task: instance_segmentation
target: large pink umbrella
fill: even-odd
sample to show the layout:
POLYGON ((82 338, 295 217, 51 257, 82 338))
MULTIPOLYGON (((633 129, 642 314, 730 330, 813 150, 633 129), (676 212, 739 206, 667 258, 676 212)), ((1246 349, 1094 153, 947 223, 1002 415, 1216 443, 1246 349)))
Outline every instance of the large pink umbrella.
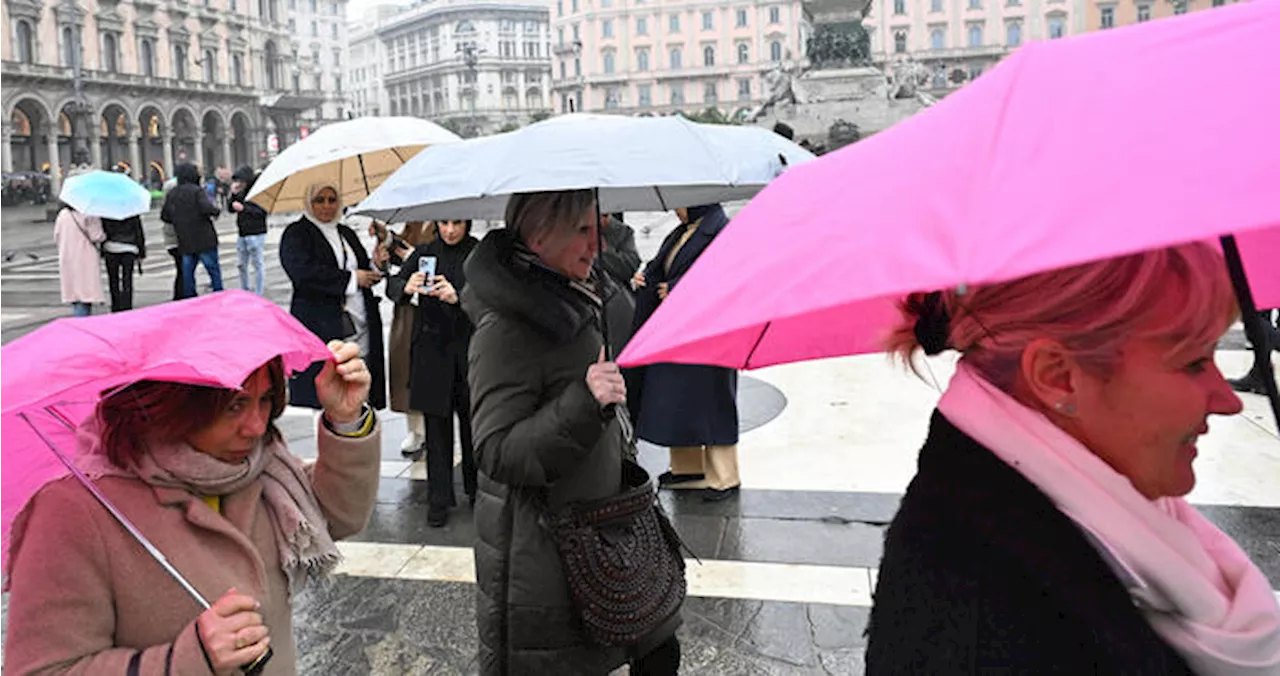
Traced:
POLYGON ((625 365, 671 362, 753 368, 788 362, 878 351, 897 316, 893 304, 907 293, 1002 281, 1064 266, 1176 244, 1236 234, 1248 280, 1260 308, 1280 305, 1280 107, 1280 90, 1262 85, 1280 74, 1280 0, 1255 1, 1078 37, 1026 45, 979 79, 923 112, 867 140, 784 173, 746 206, 629 344, 619 360, 625 365))
POLYGON ((259 296, 236 290, 111 315, 58 320, 0 349, 4 367, 0 375, 3 473, 0 488, 3 523, 3 565, 6 589, 11 527, 15 516, 44 484, 68 475, 70 470, 59 456, 70 460, 77 451, 73 427, 89 416, 102 393, 143 380, 158 380, 237 389, 251 373, 278 355, 282 357, 287 374, 331 357, 323 342, 282 309, 259 296))

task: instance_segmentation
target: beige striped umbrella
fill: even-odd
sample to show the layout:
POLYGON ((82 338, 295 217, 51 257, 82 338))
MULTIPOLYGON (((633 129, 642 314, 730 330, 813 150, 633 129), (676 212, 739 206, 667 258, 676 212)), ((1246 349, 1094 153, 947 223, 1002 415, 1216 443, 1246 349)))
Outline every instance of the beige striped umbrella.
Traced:
POLYGON ((307 188, 317 181, 330 181, 339 186, 343 205, 352 205, 362 200, 408 160, 427 146, 458 141, 459 137, 442 127, 424 119, 409 117, 366 117, 325 125, 303 140, 287 148, 268 165, 247 198, 273 213, 302 212, 307 188))

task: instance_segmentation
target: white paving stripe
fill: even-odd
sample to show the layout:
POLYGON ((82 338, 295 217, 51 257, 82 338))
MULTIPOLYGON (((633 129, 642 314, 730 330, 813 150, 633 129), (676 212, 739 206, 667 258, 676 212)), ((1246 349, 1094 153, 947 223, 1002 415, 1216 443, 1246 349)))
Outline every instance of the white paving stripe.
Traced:
MULTIPOLYGON (((690 596, 762 600, 870 607, 874 570, 866 568, 777 563, 746 562, 705 559, 700 562, 690 559, 686 561, 690 596)), ((337 545, 346 557, 335 572, 360 577, 475 583, 473 549, 463 547, 427 546, 357 542, 342 542, 337 545)))
MULTIPOLYGON (((689 596, 870 607, 878 573, 876 568, 736 561, 705 559, 700 562, 686 558, 689 596)), ((368 542, 339 542, 338 546, 345 558, 335 572, 352 576, 425 581, 475 583, 473 550, 466 547, 372 543, 368 542)), ((1280 590, 1274 590, 1276 598, 1280 604, 1280 590)))

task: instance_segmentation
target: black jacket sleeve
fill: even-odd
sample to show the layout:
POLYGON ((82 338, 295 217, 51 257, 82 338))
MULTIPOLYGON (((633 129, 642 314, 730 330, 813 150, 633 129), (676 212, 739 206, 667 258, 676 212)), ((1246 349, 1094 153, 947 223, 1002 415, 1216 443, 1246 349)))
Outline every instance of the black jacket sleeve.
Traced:
POLYGON ((311 237, 308 228, 313 229, 308 222, 300 221, 289 226, 282 235, 279 252, 281 265, 290 279, 297 294, 314 297, 323 297, 340 304, 346 298, 346 292, 352 273, 339 268, 316 254, 317 245, 329 246, 327 242, 316 242, 315 238, 323 239, 323 235, 317 232, 311 237))
POLYGON ((418 271, 418 262, 422 254, 420 247, 404 261, 397 274, 387 278, 386 295, 392 302, 408 304, 411 299, 404 291, 410 277, 418 271))

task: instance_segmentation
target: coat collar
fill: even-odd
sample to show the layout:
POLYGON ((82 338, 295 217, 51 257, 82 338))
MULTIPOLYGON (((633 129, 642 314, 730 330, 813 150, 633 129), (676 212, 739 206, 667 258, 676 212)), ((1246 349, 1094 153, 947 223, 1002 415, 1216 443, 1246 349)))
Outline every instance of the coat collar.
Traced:
POLYGON ((216 512, 190 492, 179 488, 149 486, 160 505, 179 508, 187 522, 195 527, 230 539, 245 551, 247 560, 252 561, 261 592, 266 589, 266 570, 260 553, 250 537, 255 510, 260 502, 262 487, 260 481, 255 481, 241 491, 222 498, 222 515, 216 512))

